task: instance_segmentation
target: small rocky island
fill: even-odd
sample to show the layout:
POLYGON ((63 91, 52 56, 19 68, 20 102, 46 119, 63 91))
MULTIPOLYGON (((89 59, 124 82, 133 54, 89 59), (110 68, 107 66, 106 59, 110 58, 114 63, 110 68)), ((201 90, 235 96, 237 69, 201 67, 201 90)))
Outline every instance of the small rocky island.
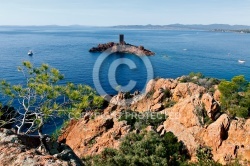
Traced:
POLYGON ((142 46, 137 46, 129 44, 124 41, 124 35, 121 34, 120 37, 120 42, 118 43, 113 42, 109 42, 104 44, 100 44, 96 47, 91 48, 89 51, 90 52, 103 52, 107 50, 107 49, 111 49, 111 52, 116 53, 114 52, 121 53, 127 53, 136 55, 141 56, 150 56, 155 55, 155 53, 151 51, 146 49, 142 46))

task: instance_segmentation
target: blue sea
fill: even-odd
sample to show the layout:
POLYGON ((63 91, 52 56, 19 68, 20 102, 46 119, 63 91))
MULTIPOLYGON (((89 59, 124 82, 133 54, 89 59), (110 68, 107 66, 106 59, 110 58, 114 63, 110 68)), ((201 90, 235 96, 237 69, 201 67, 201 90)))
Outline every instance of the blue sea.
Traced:
MULTIPOLYGON (((200 72, 209 77, 213 77, 221 79, 231 79, 233 76, 243 74, 250 82, 250 34, 246 34, 226 32, 199 31, 197 30, 136 30, 86 27, 0 27, 0 79, 5 79, 14 84, 23 83, 24 80, 22 74, 17 71, 17 67, 21 65, 23 61, 30 61, 38 66, 42 63, 47 63, 53 67, 58 68, 65 76, 65 82, 69 81, 78 84, 87 84, 94 88, 93 73, 93 67, 102 53, 90 53, 89 49, 99 44, 113 41, 117 43, 119 34, 125 34, 125 42, 136 45, 142 45, 146 48, 156 53, 156 55, 151 57, 146 57, 152 65, 154 77, 174 78, 194 72, 200 72), (26 54, 31 49, 35 54, 31 57, 26 54), (238 63, 238 60, 245 60, 244 64, 238 63)), ((115 79, 119 85, 124 86, 131 80, 135 80, 136 84, 132 91, 137 90, 143 90, 147 81, 147 70, 146 66, 143 62, 143 58, 128 54, 114 54, 106 58, 101 64, 100 69, 98 68, 100 84, 107 94, 115 94, 117 89, 111 87, 108 76, 111 64, 116 60, 121 61, 125 58, 129 59, 135 63, 136 68, 131 70, 126 64, 118 66, 115 72, 115 79)))

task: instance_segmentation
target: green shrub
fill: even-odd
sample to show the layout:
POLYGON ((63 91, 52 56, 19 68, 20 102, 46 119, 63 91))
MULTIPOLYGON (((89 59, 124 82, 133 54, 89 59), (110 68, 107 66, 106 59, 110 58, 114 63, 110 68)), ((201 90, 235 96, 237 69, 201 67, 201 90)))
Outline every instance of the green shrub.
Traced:
POLYGON ((247 118, 249 113, 249 111, 247 107, 243 107, 235 105, 234 105, 230 108, 228 108, 228 111, 230 115, 232 118, 236 116, 238 117, 247 118))
POLYGON ((172 107, 177 103, 175 101, 171 100, 170 101, 166 101, 163 103, 164 107, 164 108, 168 108, 172 107))
POLYGON ((190 82, 191 82, 204 87, 205 88, 209 91, 213 91, 213 89, 212 89, 214 85, 218 85, 220 82, 221 81, 215 78, 212 78, 206 77, 201 73, 200 72, 196 73, 192 72, 187 76, 183 76, 181 80, 179 81, 183 83, 190 82))
POLYGON ((206 125, 208 125, 212 123, 214 121, 212 120, 208 117, 207 112, 205 109, 205 107, 203 103, 201 106, 196 106, 196 112, 198 116, 198 118, 200 122, 203 126, 206 125))
POLYGON ((56 129, 52 134, 51 137, 53 141, 57 141, 59 136, 61 135, 62 129, 68 126, 70 120, 65 120, 61 126, 57 128, 56 129))
POLYGON ((195 73, 196 72, 191 72, 189 75, 190 78, 197 77, 199 79, 200 78, 204 78, 204 75, 203 74, 199 72, 195 73))
POLYGON ((211 84, 212 85, 218 85, 220 82, 220 80, 215 78, 209 78, 209 80, 208 80, 211 84))
POLYGON ((249 82, 246 81, 243 75, 239 75, 241 76, 237 76, 233 77, 231 81, 227 81, 225 80, 221 81, 221 82, 218 87, 222 95, 221 96, 220 100, 222 108, 222 110, 226 112, 232 117, 236 116, 239 117, 246 118, 249 116, 250 104, 250 89, 249 82))
POLYGON ((216 90, 214 89, 216 88, 213 87, 209 88, 208 92, 212 94, 214 94, 216 90))
POLYGON ((179 165, 186 160, 188 156, 182 153, 183 145, 178 140, 172 133, 167 133, 161 138, 158 133, 153 132, 145 132, 138 134, 132 133, 128 134, 125 138, 121 143, 119 150, 111 149, 106 149, 99 155, 92 157, 88 157, 84 159, 87 165, 93 165, 97 166, 101 165, 116 166, 133 165, 152 166, 179 165))
POLYGON ((181 83, 185 83, 189 81, 190 81, 189 77, 185 76, 187 77, 183 77, 180 81, 181 83))
POLYGON ((163 89, 163 95, 164 93, 163 98, 163 99, 170 98, 172 95, 171 91, 168 89, 163 89))
POLYGON ((125 92, 124 97, 125 99, 129 99, 133 97, 132 96, 130 92, 125 92))
POLYGON ((198 162, 193 164, 189 164, 191 165, 196 166, 222 166, 222 165, 218 163, 213 160, 212 149, 210 147, 204 146, 199 146, 197 150, 196 151, 196 155, 198 159, 198 162))
POLYGON ((95 138, 91 139, 88 143, 88 146, 91 147, 92 146, 97 142, 95 138))

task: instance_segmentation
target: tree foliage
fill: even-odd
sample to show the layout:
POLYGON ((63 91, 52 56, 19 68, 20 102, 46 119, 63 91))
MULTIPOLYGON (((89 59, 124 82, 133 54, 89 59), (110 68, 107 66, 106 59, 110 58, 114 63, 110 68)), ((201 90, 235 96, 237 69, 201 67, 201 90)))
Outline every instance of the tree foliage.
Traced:
POLYGON ((221 82, 218 87, 222 95, 221 96, 221 101, 222 109, 228 113, 232 116, 244 117, 245 118, 249 116, 250 106, 250 90, 249 81, 248 83, 243 75, 239 75, 232 78, 231 81, 227 81, 225 80, 221 81, 221 82))
POLYGON ((111 149, 106 149, 99 155, 85 159, 88 165, 108 165, 112 166, 112 165, 116 166, 131 165, 156 166, 175 165, 180 165, 185 160, 187 156, 181 153, 183 146, 172 133, 167 133, 161 138, 158 133, 153 132, 143 132, 139 134, 132 133, 128 134, 122 142, 120 146, 119 150, 111 149))
POLYGON ((17 114, 14 108, 15 107, 2 106, 1 102, 0 105, 0 127, 9 128, 9 130, 15 121, 15 118, 17 114))
POLYGON ((213 92, 214 90, 214 85, 218 85, 220 82, 221 81, 215 78, 205 77, 202 73, 198 72, 198 73, 191 72, 190 74, 186 76, 182 76, 180 80, 180 82, 186 83, 187 82, 191 82, 196 84, 202 86, 208 90, 208 92, 213 92))
POLYGON ((222 166, 222 165, 214 161, 213 158, 212 149, 210 147, 204 146, 199 146, 196 151, 196 155, 198 160, 198 162, 192 165, 199 166, 222 166))
POLYGON ((191 72, 190 74, 189 72, 189 77, 194 78, 192 77, 203 78, 205 77, 202 73, 198 72, 197 73, 193 72, 191 72))
POLYGON ((39 136, 42 137, 42 128, 47 121, 56 117, 64 115, 68 115, 72 118, 80 117, 82 112, 90 109, 94 109, 101 106, 103 101, 101 97, 97 96, 95 91, 88 86, 76 85, 72 83, 68 83, 67 85, 59 84, 64 77, 57 69, 51 67, 47 64, 43 64, 39 67, 34 67, 29 61, 24 61, 22 67, 17 68, 23 75, 25 79, 24 83, 16 85, 12 85, 4 80, 1 83, 1 92, 9 98, 10 103, 15 104, 17 112, 19 116, 16 119, 16 125, 18 134, 22 133, 27 134, 38 132, 39 136))

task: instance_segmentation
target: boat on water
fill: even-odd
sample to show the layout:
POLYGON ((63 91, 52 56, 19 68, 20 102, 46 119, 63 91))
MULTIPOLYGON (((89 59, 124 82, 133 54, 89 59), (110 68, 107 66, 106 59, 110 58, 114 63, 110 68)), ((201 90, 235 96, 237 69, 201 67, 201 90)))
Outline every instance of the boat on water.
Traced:
POLYGON ((33 54, 32 50, 29 50, 28 53, 29 56, 32 56, 33 54))
POLYGON ((238 60, 238 62, 242 64, 246 62, 243 60, 238 60))

